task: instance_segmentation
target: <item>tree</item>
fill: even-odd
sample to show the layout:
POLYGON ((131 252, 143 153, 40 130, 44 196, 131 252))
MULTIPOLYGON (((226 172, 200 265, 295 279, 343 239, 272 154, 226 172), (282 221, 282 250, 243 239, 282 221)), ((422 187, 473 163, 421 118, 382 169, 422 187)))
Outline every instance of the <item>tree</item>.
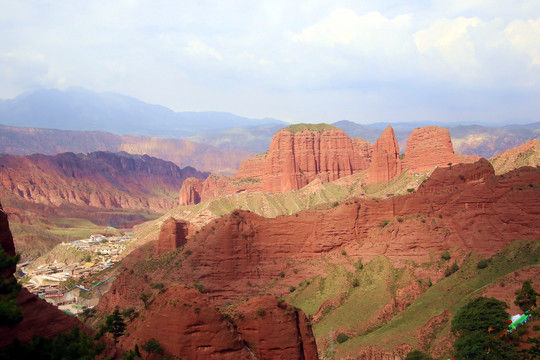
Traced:
POLYGON ((96 313, 96 309, 92 308, 85 308, 79 315, 79 317, 84 324, 86 324, 86 321, 90 318, 94 317, 95 313, 96 313))
POLYGON ((147 309, 149 304, 149 301, 152 296, 152 293, 142 293, 139 297, 139 298, 144 304, 145 309, 147 309))
POLYGON ((126 327, 126 325, 121 314, 120 313, 119 308, 117 305, 112 315, 110 315, 110 316, 112 320, 110 321, 111 325, 109 330, 108 330, 113 336, 115 343, 118 343, 118 338, 124 335, 126 327))
POLYGON ((506 310, 508 306, 507 304, 494 298, 480 297, 472 300, 458 311, 452 321, 452 332, 459 337, 454 344, 455 357, 459 359, 476 359, 481 360, 501 359, 518 360, 516 349, 502 340, 500 334, 506 330, 509 315, 506 310))
POLYGON ((142 345, 142 349, 146 352, 147 352, 147 355, 146 359, 148 359, 152 353, 160 354, 164 354, 164 350, 159 341, 154 338, 150 338, 146 343, 142 345))
POLYGON ((409 352, 406 357, 405 360, 432 360, 432 357, 421 351, 417 350, 412 350, 414 351, 409 352))
POLYGON ((134 307, 129 307, 125 309, 122 312, 123 317, 128 319, 131 321, 133 321, 138 315, 134 307))
POLYGON ((536 296, 540 294, 534 290, 530 281, 528 280, 523 282, 521 290, 518 293, 514 302, 514 304, 520 307, 523 312, 530 310, 534 307, 536 307, 536 296))
POLYGON ((18 262, 20 258, 20 255, 10 256, 6 253, 2 247, 0 247, 0 324, 2 325, 13 326, 21 321, 23 317, 22 309, 16 305, 16 299, 21 287, 16 280, 11 274, 11 270, 18 262))

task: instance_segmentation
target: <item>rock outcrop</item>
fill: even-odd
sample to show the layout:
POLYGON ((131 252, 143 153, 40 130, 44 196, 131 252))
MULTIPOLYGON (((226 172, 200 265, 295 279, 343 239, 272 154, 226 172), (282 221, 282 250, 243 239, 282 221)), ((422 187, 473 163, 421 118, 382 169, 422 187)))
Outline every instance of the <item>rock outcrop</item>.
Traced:
POLYGON ((297 124, 281 130, 274 135, 268 152, 255 158, 244 161, 237 174, 236 179, 254 178, 263 180, 260 187, 264 192, 280 192, 300 189, 316 178, 326 181, 333 181, 366 169, 370 161, 362 157, 358 148, 346 133, 341 130, 330 125, 322 124, 313 125, 307 124, 297 124))
POLYGON ((354 138, 352 139, 354 144, 357 148, 361 157, 362 158, 366 160, 368 164, 371 162, 373 150, 373 144, 372 144, 368 141, 361 138, 354 138))
POLYGON ((110 209, 118 208, 127 209, 151 209, 158 212, 171 209, 177 204, 175 200, 178 190, 182 185, 183 180, 190 177, 204 179, 207 175, 192 168, 179 169, 175 164, 145 155, 139 156, 122 153, 95 152, 87 155, 67 153, 50 156, 37 154, 23 157, 6 155, 0 157, 0 195, 7 195, 26 201, 56 207, 67 204, 110 209), (162 195, 170 193, 170 198, 162 195))
POLYGON ((369 184, 389 181, 402 172, 402 167, 399 155, 399 147, 392 127, 388 126, 383 132, 379 139, 374 144, 372 153, 371 164, 368 169, 367 182, 369 184))
POLYGON ((196 178, 189 178, 184 180, 181 187, 179 195, 179 205, 181 206, 198 204, 201 200, 201 195, 203 184, 200 179, 196 178))
POLYGON ((157 254, 161 254, 178 248, 186 243, 189 230, 189 223, 181 220, 177 220, 171 217, 164 222, 161 229, 157 243, 155 248, 157 254))
POLYGON ((188 359, 221 359, 225 360, 248 359, 256 359, 253 355, 245 346, 232 325, 223 318, 197 290, 178 285, 167 289, 158 296, 146 310, 142 310, 140 315, 127 328, 128 335, 121 338, 119 345, 127 350, 143 344, 151 338, 158 339, 166 354, 188 359))
POLYGON ((239 334, 242 338, 252 349, 256 354, 258 359, 318 360, 317 348, 310 324, 305 314, 300 310, 292 307, 284 302, 278 302, 274 296, 264 295, 250 300, 240 305, 237 309, 243 316, 235 322, 239 334))
POLYGON ((496 174, 502 174, 520 167, 527 166, 533 166, 535 167, 540 166, 540 139, 536 139, 527 142, 517 147, 507 150, 500 154, 490 159, 490 161, 495 170, 496 174))
POLYGON ((465 162, 471 162, 479 159, 473 156, 461 157, 454 153, 449 131, 445 128, 433 126, 414 129, 408 138, 405 156, 402 162, 404 170, 410 170, 415 173, 419 173, 431 170, 436 167, 465 162))

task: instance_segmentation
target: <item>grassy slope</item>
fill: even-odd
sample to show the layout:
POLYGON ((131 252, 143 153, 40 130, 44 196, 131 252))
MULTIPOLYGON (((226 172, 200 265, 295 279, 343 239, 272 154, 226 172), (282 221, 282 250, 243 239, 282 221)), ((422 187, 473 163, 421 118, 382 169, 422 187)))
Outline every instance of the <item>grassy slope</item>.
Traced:
MULTIPOLYGON (((403 343, 408 343, 416 347, 416 330, 427 323, 429 319, 440 314, 448 308, 453 314, 486 286, 510 273, 528 265, 540 265, 540 243, 534 239, 527 241, 517 241, 499 253, 493 256, 487 269, 478 270, 476 266, 479 258, 473 254, 466 259, 458 272, 432 286, 406 309, 378 329, 368 334, 354 338, 338 346, 346 353, 351 354, 357 352, 359 348, 366 346, 373 346, 384 349, 391 349, 403 343)), ((353 312, 347 312, 351 317, 369 310, 358 306, 353 312)), ((439 337, 448 333, 450 326, 450 321, 438 333, 439 337)), ((369 289, 362 289, 363 296, 368 296, 369 289)), ((317 333, 318 323, 313 329, 317 333)), ((367 265, 365 270, 369 271, 367 265)))

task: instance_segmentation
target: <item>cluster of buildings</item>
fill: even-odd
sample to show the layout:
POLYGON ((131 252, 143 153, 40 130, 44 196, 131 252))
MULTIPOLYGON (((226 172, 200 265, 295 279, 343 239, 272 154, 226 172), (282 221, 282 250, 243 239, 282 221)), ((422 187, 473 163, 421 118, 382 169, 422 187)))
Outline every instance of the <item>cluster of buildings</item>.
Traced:
POLYGON ((107 282, 103 281, 95 285, 90 285, 86 288, 75 284, 82 279, 86 279, 112 266, 118 262, 128 243, 132 240, 132 236, 112 236, 108 237, 99 234, 95 234, 86 239, 62 243, 60 246, 73 247, 88 253, 83 261, 68 263, 55 261, 51 263, 33 267, 26 263, 18 270, 18 276, 28 279, 23 282, 23 286, 36 295, 57 306, 66 312, 77 313, 84 307, 94 305, 102 295, 102 291, 97 291, 98 296, 82 296, 85 292, 89 294, 94 287, 105 286, 107 282), (68 280, 74 280, 66 286, 68 280))

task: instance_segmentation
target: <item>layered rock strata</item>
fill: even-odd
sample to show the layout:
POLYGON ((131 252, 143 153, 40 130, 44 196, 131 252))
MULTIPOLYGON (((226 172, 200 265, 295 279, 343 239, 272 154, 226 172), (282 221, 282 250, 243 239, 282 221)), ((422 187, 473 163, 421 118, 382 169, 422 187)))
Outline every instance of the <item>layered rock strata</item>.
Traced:
POLYGON ((179 169, 175 164, 147 156, 138 156, 121 153, 96 152, 87 155, 66 153, 50 156, 37 154, 28 156, 0 156, 0 195, 8 196, 33 203, 56 207, 66 204, 98 208, 149 209, 160 211, 171 209, 176 205, 175 196, 182 185, 183 180, 190 177, 205 178, 207 174, 201 173, 192 168, 179 169), (169 193, 172 197, 162 196, 169 193))
MULTIPOLYGON (((402 266, 408 261, 419 263, 431 261, 430 255, 456 248, 489 256, 518 238, 540 238, 540 210, 536 201, 540 196, 540 187, 533 185, 540 183, 540 169, 525 167, 500 176, 495 176, 492 166, 485 159, 475 163, 454 165, 450 168, 438 168, 414 194, 380 200, 358 199, 330 210, 301 212, 296 215, 267 219, 246 211, 236 211, 212 222, 185 244, 185 250, 191 255, 178 254, 178 271, 159 271, 149 275, 149 281, 179 282, 189 284, 199 282, 218 304, 242 299, 246 296, 255 295, 270 282, 284 274, 283 288, 273 290, 280 296, 288 292, 288 286, 295 286, 304 279, 318 275, 314 269, 301 265, 306 261, 334 251, 346 250, 347 256, 367 261, 382 253, 397 266, 402 266)), ((122 303, 123 299, 116 299, 125 307, 129 302, 122 303)), ((115 305, 113 300, 108 306, 115 305)))
POLYGON ((321 124, 313 125, 299 124, 280 130, 274 135, 268 152, 255 158, 244 161, 237 174, 236 178, 254 178, 262 180, 261 189, 266 192, 280 192, 300 189, 316 178, 326 181, 333 181, 366 169, 369 165, 369 160, 362 157, 359 149, 345 132, 330 125, 321 124))

